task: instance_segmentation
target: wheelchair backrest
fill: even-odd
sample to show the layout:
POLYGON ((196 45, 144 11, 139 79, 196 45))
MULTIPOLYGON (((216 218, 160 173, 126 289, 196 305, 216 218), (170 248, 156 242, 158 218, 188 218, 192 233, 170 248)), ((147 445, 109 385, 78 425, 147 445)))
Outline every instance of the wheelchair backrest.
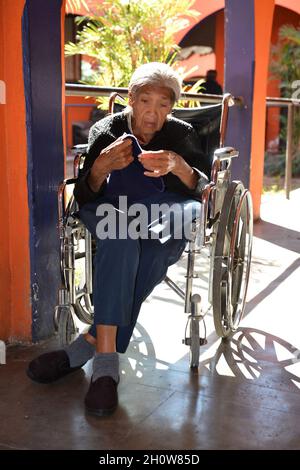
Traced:
POLYGON ((194 108, 177 108, 173 109, 172 114, 175 117, 191 124, 197 133, 199 139, 201 150, 205 156, 206 159, 204 163, 207 175, 210 175, 214 152, 220 145, 220 126, 222 110, 222 103, 218 103, 218 104, 194 108))
MULTIPOLYGON (((222 103, 194 108, 174 108, 171 115, 192 125, 196 132, 199 138, 200 151, 204 154, 205 158, 203 169, 208 176, 210 175, 214 152, 220 145, 220 125, 222 110, 222 103)), ((123 111, 125 108, 124 104, 114 103, 113 109, 114 113, 123 111)), ((76 145, 75 149, 81 151, 83 157, 88 145, 76 145)))

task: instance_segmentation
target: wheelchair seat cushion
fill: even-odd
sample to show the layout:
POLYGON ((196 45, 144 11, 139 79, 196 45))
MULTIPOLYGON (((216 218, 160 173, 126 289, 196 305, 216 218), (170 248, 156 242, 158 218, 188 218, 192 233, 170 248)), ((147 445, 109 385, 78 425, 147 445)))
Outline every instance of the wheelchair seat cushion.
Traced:
POLYGON ((165 189, 165 185, 162 177, 152 179, 144 175, 145 169, 138 159, 138 155, 142 153, 142 150, 136 137, 131 134, 124 133, 121 137, 123 139, 128 139, 132 140, 133 146, 133 153, 134 161, 124 169, 120 170, 114 170, 110 176, 105 190, 104 195, 110 197, 118 197, 119 195, 123 195, 127 196, 129 202, 135 202, 158 192, 163 192, 165 189))

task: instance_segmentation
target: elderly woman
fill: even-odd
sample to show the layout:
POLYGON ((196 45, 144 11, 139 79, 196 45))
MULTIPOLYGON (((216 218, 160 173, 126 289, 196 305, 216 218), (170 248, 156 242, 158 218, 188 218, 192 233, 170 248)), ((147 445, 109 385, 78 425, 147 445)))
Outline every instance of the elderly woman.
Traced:
MULTIPOLYGON (((123 112, 106 117, 95 124, 90 131, 88 152, 82 173, 75 186, 74 195, 80 207, 79 215, 97 241, 97 252, 95 258, 94 291, 94 323, 87 334, 81 335, 65 349, 41 355, 30 363, 27 373, 31 379, 40 382, 51 382, 80 368, 93 356, 93 374, 85 402, 87 411, 97 415, 106 415, 114 411, 118 403, 117 387, 119 380, 118 353, 126 351, 143 302, 157 284, 165 277, 168 267, 179 259, 186 244, 186 235, 176 236, 175 221, 167 223, 170 233, 165 237, 157 235, 164 222, 164 218, 175 204, 185 215, 192 206, 192 218, 200 207, 199 196, 208 179, 203 173, 204 161, 196 134, 190 125, 170 116, 173 105, 180 96, 181 86, 179 78, 170 66, 159 63, 149 63, 138 68, 133 75, 129 85, 129 105, 123 112), (148 210, 155 204, 164 204, 165 212, 159 220, 147 219, 146 229, 140 228, 139 236, 131 236, 128 230, 121 237, 118 230, 111 231, 109 236, 100 235, 99 222, 103 221, 104 214, 100 207, 113 207, 115 214, 124 214, 118 196, 127 196, 129 205, 137 202, 148 210)), ((130 220, 135 220, 132 216, 126 218, 126 229, 130 220)), ((117 229, 125 221, 120 219, 117 229)), ((116 228, 115 222, 111 225, 116 228)))

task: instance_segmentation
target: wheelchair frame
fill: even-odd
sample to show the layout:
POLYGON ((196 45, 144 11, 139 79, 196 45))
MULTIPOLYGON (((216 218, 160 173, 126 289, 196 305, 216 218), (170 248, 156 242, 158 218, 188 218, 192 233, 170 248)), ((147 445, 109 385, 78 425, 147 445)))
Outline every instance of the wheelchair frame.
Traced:
MULTIPOLYGON (((218 336, 225 338, 237 329, 244 311, 250 270, 253 234, 253 221, 251 195, 240 181, 231 181, 231 168, 232 158, 238 157, 238 151, 231 147, 224 147, 229 106, 235 102, 232 96, 228 93, 223 96, 220 129, 220 146, 214 153, 210 181, 203 190, 201 198, 202 208, 200 217, 192 222, 192 236, 187 249, 187 268, 185 292, 166 275, 165 281, 184 301, 184 310, 188 317, 183 341, 190 349, 190 365, 192 369, 199 368, 200 346, 206 343, 206 327, 204 337, 200 337, 200 322, 205 323, 205 314, 202 310, 201 297, 198 293, 193 293, 193 281, 196 276, 194 271, 195 257, 204 247, 208 247, 210 254, 209 284, 208 299, 212 307, 215 329, 218 336)), ((79 151, 74 160, 74 178, 65 180, 58 188, 58 204, 62 286, 59 290, 59 297, 55 312, 55 323, 63 346, 71 342, 76 334, 75 317, 87 324, 92 324, 93 318, 92 294, 93 290, 92 279, 92 262, 93 244, 91 235, 76 215, 78 208, 73 194, 66 204, 66 187, 75 183, 83 163, 85 146, 76 146, 79 151), (76 287, 76 261, 84 258, 84 284, 76 287), (83 241, 84 249, 79 248, 83 241)), ((113 93, 110 99, 109 111, 112 112, 117 93, 113 93)))

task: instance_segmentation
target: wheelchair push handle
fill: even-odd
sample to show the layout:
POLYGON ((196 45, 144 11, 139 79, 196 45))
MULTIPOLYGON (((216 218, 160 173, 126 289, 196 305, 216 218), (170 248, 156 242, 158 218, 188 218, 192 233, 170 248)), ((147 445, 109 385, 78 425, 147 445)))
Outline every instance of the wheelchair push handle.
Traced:
POLYGON ((116 92, 112 92, 109 98, 108 113, 110 114, 114 114, 114 107, 115 101, 117 97, 121 98, 124 102, 125 101, 123 97, 118 93, 116 92))
POLYGON ((222 103, 222 110, 220 126, 220 147, 224 147, 225 143, 226 129, 227 129, 228 115, 229 107, 234 105, 235 103, 234 97, 229 93, 225 93, 223 96, 222 103))

